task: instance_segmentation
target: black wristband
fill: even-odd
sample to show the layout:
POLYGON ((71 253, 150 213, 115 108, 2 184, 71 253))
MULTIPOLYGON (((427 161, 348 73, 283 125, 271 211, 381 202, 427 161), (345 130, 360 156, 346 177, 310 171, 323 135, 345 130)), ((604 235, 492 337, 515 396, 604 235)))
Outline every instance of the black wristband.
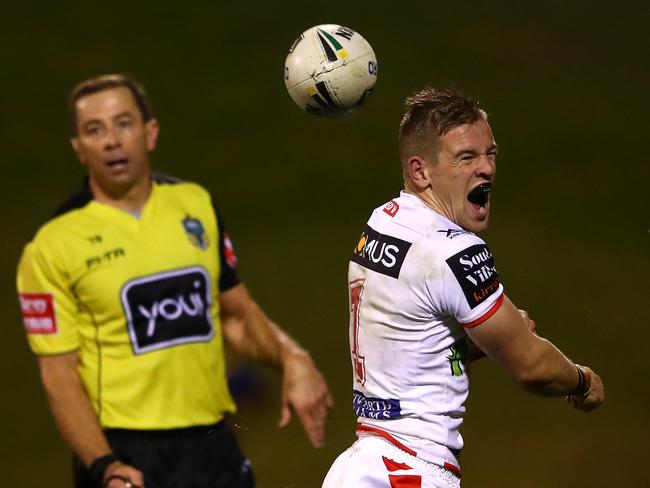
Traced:
POLYGON ((582 370, 576 364, 576 370, 578 374, 578 382, 576 386, 570 395, 577 395, 581 396, 587 394, 588 388, 585 376, 582 370))
POLYGON ((109 465, 118 460, 118 459, 115 455, 111 453, 97 458, 92 462, 88 470, 94 486, 101 487, 103 482, 104 475, 109 465))

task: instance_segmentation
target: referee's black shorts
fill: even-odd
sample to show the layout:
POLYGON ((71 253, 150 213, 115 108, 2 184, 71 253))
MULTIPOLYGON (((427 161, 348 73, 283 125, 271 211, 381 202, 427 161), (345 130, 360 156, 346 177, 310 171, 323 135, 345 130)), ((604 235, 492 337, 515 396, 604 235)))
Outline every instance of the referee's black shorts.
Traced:
MULTIPOLYGON (((256 488, 250 462, 243 455, 234 434, 223 421, 211 426, 202 426, 179 429, 147 431, 116 429, 106 429, 105 434, 109 443, 119 460, 142 471, 146 488, 256 488)), ((77 457, 74 461, 74 488, 98 488, 92 481, 87 470, 77 457)))

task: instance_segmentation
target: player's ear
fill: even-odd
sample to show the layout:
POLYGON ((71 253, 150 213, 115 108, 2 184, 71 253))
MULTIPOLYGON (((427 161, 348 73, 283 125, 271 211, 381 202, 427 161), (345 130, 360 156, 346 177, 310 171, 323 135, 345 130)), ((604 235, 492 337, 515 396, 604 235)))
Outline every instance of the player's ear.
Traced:
POLYGON ((427 169, 427 162, 419 156, 411 156, 405 163, 404 167, 406 179, 411 182, 411 183, 417 190, 422 191, 429 187, 431 183, 427 169))
POLYGON ((153 118, 146 122, 145 127, 146 144, 148 152, 152 152, 156 148, 157 140, 160 131, 160 127, 158 121, 154 118, 153 118))
POLYGON ((86 159, 81 145, 78 138, 75 136, 70 139, 70 142, 73 149, 79 160, 82 165, 86 164, 86 159))

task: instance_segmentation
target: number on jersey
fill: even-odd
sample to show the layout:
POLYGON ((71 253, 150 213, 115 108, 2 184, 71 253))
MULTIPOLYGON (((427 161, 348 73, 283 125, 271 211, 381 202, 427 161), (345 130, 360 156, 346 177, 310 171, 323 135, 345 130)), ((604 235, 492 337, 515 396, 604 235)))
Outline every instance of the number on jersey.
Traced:
POLYGON ((360 322, 360 308, 364 287, 365 278, 350 282, 349 296, 350 298, 350 317, 351 339, 351 353, 355 378, 362 386, 365 382, 366 378, 365 371, 365 358, 360 354, 358 341, 360 322))

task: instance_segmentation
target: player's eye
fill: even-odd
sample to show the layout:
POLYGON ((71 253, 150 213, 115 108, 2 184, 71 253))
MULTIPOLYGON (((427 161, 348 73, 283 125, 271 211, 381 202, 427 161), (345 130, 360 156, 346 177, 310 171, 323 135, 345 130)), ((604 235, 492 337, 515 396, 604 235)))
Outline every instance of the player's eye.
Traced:
POLYGON ((123 128, 127 128, 132 126, 133 124, 131 120, 132 119, 128 119, 124 118, 126 119, 119 119, 117 123, 118 127, 123 128))

